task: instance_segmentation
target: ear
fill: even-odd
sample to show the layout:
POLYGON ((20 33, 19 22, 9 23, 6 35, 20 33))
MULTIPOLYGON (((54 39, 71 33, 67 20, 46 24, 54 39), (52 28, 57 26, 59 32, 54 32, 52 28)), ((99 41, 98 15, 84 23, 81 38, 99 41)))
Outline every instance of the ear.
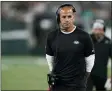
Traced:
POLYGON ((74 11, 73 15, 75 19, 76 16, 76 13, 74 11))
POLYGON ((73 19, 75 23, 75 17, 76 19, 75 14, 75 13, 73 13, 73 19))

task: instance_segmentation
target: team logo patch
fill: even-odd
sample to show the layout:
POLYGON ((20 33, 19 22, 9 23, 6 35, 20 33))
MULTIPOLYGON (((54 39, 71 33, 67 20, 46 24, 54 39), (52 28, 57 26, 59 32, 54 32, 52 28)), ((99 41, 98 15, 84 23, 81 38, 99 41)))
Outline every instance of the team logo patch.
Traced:
POLYGON ((79 44, 79 41, 76 40, 72 43, 76 44, 79 44))
POLYGON ((110 42, 107 40, 106 39, 105 44, 108 44, 110 42))

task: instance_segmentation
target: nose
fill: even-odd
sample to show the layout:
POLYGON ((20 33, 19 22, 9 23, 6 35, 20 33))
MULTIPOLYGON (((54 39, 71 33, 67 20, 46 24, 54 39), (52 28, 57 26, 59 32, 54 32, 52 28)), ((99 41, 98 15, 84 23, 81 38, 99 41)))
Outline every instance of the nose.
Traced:
POLYGON ((68 16, 67 18, 66 16, 66 22, 70 21, 69 20, 68 16))

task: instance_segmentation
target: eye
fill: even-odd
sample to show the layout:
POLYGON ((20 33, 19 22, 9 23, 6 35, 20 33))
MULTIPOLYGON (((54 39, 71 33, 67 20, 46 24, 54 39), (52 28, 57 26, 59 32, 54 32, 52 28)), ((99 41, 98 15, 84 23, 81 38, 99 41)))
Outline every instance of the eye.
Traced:
POLYGON ((62 18, 66 18, 66 16, 62 16, 62 18))
POLYGON ((71 18, 73 16, 69 15, 68 18, 71 18))

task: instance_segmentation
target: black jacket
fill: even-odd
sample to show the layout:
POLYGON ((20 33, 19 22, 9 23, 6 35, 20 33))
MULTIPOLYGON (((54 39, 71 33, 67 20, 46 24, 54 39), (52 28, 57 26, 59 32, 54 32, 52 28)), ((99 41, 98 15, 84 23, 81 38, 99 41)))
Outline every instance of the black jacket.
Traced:
POLYGON ((93 69, 91 73, 93 75, 99 76, 103 78, 107 78, 107 66, 109 57, 111 57, 112 59, 112 45, 110 41, 110 39, 105 36, 104 37, 101 41, 97 41, 94 35, 95 34, 91 34, 92 39, 94 44, 95 52, 95 63, 93 69))

